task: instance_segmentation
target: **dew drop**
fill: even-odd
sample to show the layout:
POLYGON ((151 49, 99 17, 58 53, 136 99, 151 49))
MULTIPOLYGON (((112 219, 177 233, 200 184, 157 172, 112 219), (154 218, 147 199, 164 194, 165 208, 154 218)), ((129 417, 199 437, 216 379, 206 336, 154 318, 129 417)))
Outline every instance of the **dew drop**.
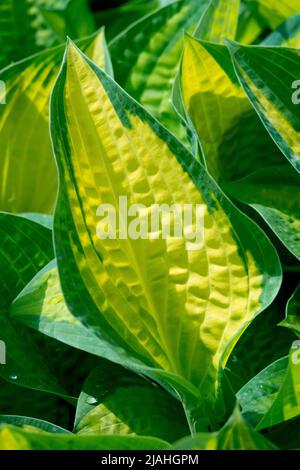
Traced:
POLYGON ((12 380, 16 380, 18 378, 17 374, 13 373, 11 374, 10 374, 9 378, 12 380))
POLYGON ((86 399, 86 403, 90 404, 91 405, 95 404, 99 401, 94 397, 92 396, 88 396, 86 399))

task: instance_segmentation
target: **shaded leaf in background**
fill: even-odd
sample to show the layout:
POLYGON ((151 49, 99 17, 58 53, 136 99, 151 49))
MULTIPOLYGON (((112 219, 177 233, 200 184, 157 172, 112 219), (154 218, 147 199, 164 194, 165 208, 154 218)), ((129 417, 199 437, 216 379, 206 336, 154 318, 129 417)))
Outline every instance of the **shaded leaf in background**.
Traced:
POLYGON ((296 417, 300 415, 300 351, 299 341, 295 341, 292 345, 289 355, 288 365, 280 387, 270 407, 258 423, 257 429, 263 429, 269 427, 296 417))
POLYGON ((300 77, 300 54, 299 50, 284 47, 244 46, 231 42, 229 46, 236 72, 245 91, 267 130, 279 148, 298 172, 300 172, 300 154, 299 139, 300 123, 298 106, 293 99, 294 89, 293 84, 300 77))
POLYGON ((69 313, 64 301, 60 286, 55 263, 51 263, 38 273, 15 299, 10 309, 10 316, 42 334, 31 334, 40 351, 48 358, 51 369, 71 397, 78 397, 87 374, 96 366, 98 360, 96 356, 85 353, 81 351, 97 354, 99 347, 98 337, 94 335, 69 313), (74 346, 77 350, 67 346, 74 346), (46 336, 53 338, 52 340, 46 336))
MULTIPOLYGON (((1 134, 0 149, 1 156, 0 167, 1 186, 0 191, 0 209, 13 212, 33 212, 52 213, 54 206, 57 189, 57 171, 54 160, 49 135, 49 123, 48 110, 50 93, 61 63, 64 48, 60 46, 36 55, 9 67, 0 72, 0 79, 6 83, 6 106, 0 106, 0 130, 1 134)), ((102 30, 99 33, 80 42, 84 52, 91 57, 99 66, 104 67, 111 73, 111 67, 105 44, 104 34, 102 30)))
MULTIPOLYGON (((1 214, 2 234, 3 246, 7 252, 2 251, 0 257, 0 271, 2 275, 0 298, 7 300, 1 312, 1 339, 6 343, 6 364, 0 365, 0 375, 13 383, 38 390, 47 391, 61 395, 72 402, 71 396, 78 396, 86 376, 97 364, 97 358, 72 349, 23 327, 8 315, 11 301, 27 283, 29 279, 34 275, 47 260, 53 256, 51 231, 41 225, 24 218, 7 214, 1 214)), ((3 402, 4 408, 3 412, 7 414, 8 412, 3 402)))
POLYGON ((0 253, 0 328, 1 340, 5 342, 6 350, 6 363, 0 365, 0 375, 7 380, 25 386, 41 390, 49 391, 63 395, 66 394, 50 370, 45 359, 39 350, 28 330, 9 318, 8 313, 11 303, 14 298, 30 280, 53 256, 51 231, 40 225, 24 218, 9 214, 1 213, 0 218, 1 245, 0 253))
MULTIPOLYGON (((271 28, 275 28, 288 18, 294 15, 299 12, 300 8, 300 4, 299 0, 254 0, 257 5, 259 14, 265 19, 267 23, 271 28)), ((245 0, 245 3, 253 3, 253 0, 249 0, 245 0)))
POLYGON ((19 386, 4 380, 5 379, 0 379, 0 415, 20 416, 25 414, 30 417, 51 422, 65 428, 72 426, 73 414, 74 414, 73 407, 61 398, 52 394, 19 386))
POLYGON ((147 0, 147 3, 143 0, 133 0, 131 1, 123 2, 123 4, 116 7, 103 9, 103 5, 99 5, 98 9, 93 13, 98 27, 105 25, 106 36, 109 41, 118 35, 132 24, 153 11, 174 2, 176 0, 147 0))
POLYGON ((277 46, 275 45, 287 47, 298 48, 300 43, 300 14, 298 14, 288 19, 283 23, 266 38, 262 43, 262 45, 269 46, 277 46))
POLYGON ((117 82, 133 97, 143 105, 171 131, 187 145, 189 141, 187 137, 188 130, 182 124, 173 107, 171 99, 172 89, 178 68, 181 55, 183 30, 193 32, 197 25, 208 4, 208 0, 182 0, 171 4, 146 17, 133 25, 114 39, 109 46, 117 82))
POLYGON ((122 434, 153 436, 172 442, 188 434, 189 430, 181 403, 159 387, 121 367, 103 360, 97 369, 92 372, 88 378, 79 397, 76 416, 76 431, 80 434, 99 434, 103 435, 122 434))
POLYGON ((40 9, 45 21, 48 25, 56 34, 59 38, 60 42, 64 42, 69 35, 73 40, 80 38, 85 37, 93 33, 96 29, 96 25, 88 4, 87 0, 67 0, 63 5, 54 6, 46 5, 40 9))
POLYGON ((55 44, 56 39, 52 32, 48 30, 46 26, 41 19, 38 8, 38 0, 1 0, 0 9, 0 69, 27 56, 39 51, 45 45, 50 46, 55 44))
POLYGON ((290 331, 281 329, 278 325, 283 316, 281 312, 281 306, 274 302, 263 314, 254 319, 249 327, 239 340, 229 358, 225 371, 228 380, 234 394, 248 382, 270 364, 288 354, 291 345, 294 339, 294 334, 290 331))
POLYGON ((250 44, 255 42, 259 40, 259 37, 266 27, 266 22, 264 18, 259 14, 258 10, 258 6, 253 2, 242 1, 240 4, 239 17, 236 36, 236 40, 244 44, 250 44))
POLYGON ((289 300, 287 304, 286 311, 286 317, 279 325, 290 329, 300 338, 300 285, 299 285, 289 300))
POLYGON ((37 428, 30 432, 20 428, 9 425, 2 425, 0 428, 0 450, 92 450, 166 450, 172 448, 168 443, 158 439, 150 437, 130 436, 91 436, 63 434, 54 434, 41 431, 37 428))
POLYGON ((222 186, 229 195, 253 207, 264 219, 278 237, 299 261, 300 258, 300 176, 290 165, 278 165, 255 171, 245 178, 228 183, 222 186))

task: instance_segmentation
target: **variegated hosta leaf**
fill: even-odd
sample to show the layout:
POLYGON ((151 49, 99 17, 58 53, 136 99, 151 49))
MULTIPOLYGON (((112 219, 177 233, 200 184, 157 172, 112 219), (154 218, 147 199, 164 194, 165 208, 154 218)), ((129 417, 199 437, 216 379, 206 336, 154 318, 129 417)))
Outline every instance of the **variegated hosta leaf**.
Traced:
POLYGON ((278 290, 281 274, 277 256, 271 244, 258 227, 245 217, 230 203, 187 150, 108 76, 85 58, 72 42, 67 49, 64 62, 52 95, 52 117, 51 132, 60 174, 60 193, 55 215, 55 243, 59 270, 64 296, 72 313, 108 340, 118 344, 146 364, 173 372, 189 380, 213 400, 218 384, 218 370, 221 359, 223 367, 234 344, 251 319, 271 302, 278 290), (133 240, 129 239, 99 239, 96 230, 99 219, 96 213, 99 204, 111 203, 118 209, 118 196, 127 196, 129 206, 133 203, 142 203, 149 207, 153 204, 198 204, 203 207, 204 245, 190 251, 183 238, 133 240))
MULTIPOLYGON (((52 213, 57 190, 57 172, 52 152, 49 136, 49 120, 48 116, 49 98, 61 61, 64 48, 60 46, 41 53, 9 67, 0 72, 0 79, 5 83, 6 93, 6 105, 0 105, 0 130, 1 134, 0 145, 0 174, 1 178, 0 201, 0 209, 13 212, 37 212, 52 213)), ((106 70, 110 71, 110 64, 108 54, 105 48, 105 42, 103 30, 99 34, 81 41, 81 48, 100 66, 106 66, 106 70)))
POLYGON ((78 400, 76 415, 76 425, 75 429, 78 434, 95 434, 106 435, 119 434, 153 436, 172 442, 184 436, 189 434, 189 428, 183 411, 182 404, 161 388, 119 366, 107 361, 102 360, 97 368, 91 372, 85 383, 78 400))
POLYGON ((229 54, 224 46, 196 40, 187 35, 183 59, 181 77, 182 96, 189 116, 197 132, 205 162, 209 172, 216 178, 226 192, 238 200, 252 206, 266 221, 281 240, 293 254, 300 258, 300 245, 298 239, 300 219, 298 190, 300 179, 269 136, 239 83, 234 71, 229 54))
POLYGON ((174 445, 175 449, 186 450, 275 450, 276 446, 274 445, 263 436, 257 432, 244 420, 237 407, 233 414, 220 431, 211 433, 203 433, 182 439, 174 445))
POLYGON ((151 437, 129 436, 90 436, 80 435, 51 433, 42 431, 36 427, 29 429, 23 429, 15 426, 2 424, 0 427, 0 450, 94 450, 142 450, 169 450, 172 446, 164 441, 151 437))
POLYGON ((286 307, 286 316, 284 320, 279 325, 290 329, 300 338, 300 286, 299 284, 295 291, 289 300, 286 307))
POLYGON ((300 127, 299 110, 299 85, 298 81, 300 76, 300 54, 299 50, 283 47, 243 46, 233 42, 229 46, 236 72, 245 91, 267 130, 277 145, 297 171, 300 172, 300 157, 299 134, 300 127))
POLYGON ((232 0, 230 3, 226 0, 212 0, 202 17, 194 33, 194 36, 200 39, 218 43, 223 41, 224 38, 231 39, 235 39, 236 32, 237 28, 240 0, 232 0))
POLYGON ((298 14, 290 18, 289 18, 268 36, 262 43, 262 45, 269 46, 277 46, 275 45, 294 48, 298 48, 300 44, 300 14, 298 14))
POLYGON ((164 7, 134 24, 114 39, 109 46, 117 82, 132 96, 143 105, 173 133, 188 146, 191 137, 187 138, 188 129, 182 125, 180 119, 174 109, 171 101, 172 89, 178 68, 182 50, 183 30, 193 32, 209 3, 209 0, 180 0, 164 7))
POLYGON ((88 36, 96 30, 96 25, 88 4, 88 0, 67 0, 61 4, 47 5, 47 4, 40 8, 41 13, 49 27, 55 32, 63 43, 68 35, 74 39, 88 36))
POLYGON ((58 42, 56 37, 46 26, 41 17, 38 9, 37 0, 1 0, 0 7, 0 69, 10 64, 41 50, 42 46, 49 47, 58 42))
MULTIPOLYGON (((280 24, 288 18, 294 15, 299 12, 300 8, 300 4, 299 0, 254 0, 258 7, 258 10, 261 15, 266 21, 268 25, 272 28, 276 28, 280 24)), ((246 2, 253 3, 253 0, 246 0, 246 2)))

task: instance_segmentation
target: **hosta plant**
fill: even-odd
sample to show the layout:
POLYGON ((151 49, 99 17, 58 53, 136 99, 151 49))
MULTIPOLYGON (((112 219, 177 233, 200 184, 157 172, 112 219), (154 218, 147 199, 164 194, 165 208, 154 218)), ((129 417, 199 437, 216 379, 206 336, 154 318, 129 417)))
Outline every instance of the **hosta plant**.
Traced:
POLYGON ((0 449, 189 450, 270 450, 299 448, 300 392, 300 299, 299 295, 300 249, 300 147, 298 143, 300 90, 300 3, 296 1, 183 0, 131 1, 102 10, 104 2, 19 0, 18 4, 5 0, 0 8, 0 85, 0 168, 1 180, 0 203, 0 354, 0 449), (166 214, 167 208, 191 210, 179 237, 176 212, 166 214), (163 207, 153 226, 153 213, 163 207), (106 214, 113 207, 117 220, 106 214), (9 27, 13 20, 18 28, 9 27))

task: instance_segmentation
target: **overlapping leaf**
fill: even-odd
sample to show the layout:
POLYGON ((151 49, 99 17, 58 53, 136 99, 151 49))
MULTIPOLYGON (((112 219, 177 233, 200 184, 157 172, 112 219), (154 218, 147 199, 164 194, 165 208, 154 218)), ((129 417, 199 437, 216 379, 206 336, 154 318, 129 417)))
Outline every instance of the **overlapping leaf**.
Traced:
POLYGON ((247 177, 223 185, 224 189, 233 197, 253 207, 267 222, 278 237, 295 256, 300 260, 300 208, 299 204, 300 198, 300 175, 289 165, 277 165, 255 171, 247 177))
POLYGON ((65 393, 49 369, 44 358, 27 330, 18 325, 8 317, 8 310, 13 299, 34 275, 38 271, 52 258, 51 232, 40 225, 20 217, 1 213, 0 218, 1 241, 0 254, 0 271, 1 275, 0 298, 0 329, 1 339, 5 344, 6 353, 5 364, 0 364, 0 373, 2 377, 17 384, 42 390, 48 390, 60 394, 65 393))
POLYGON ((242 408, 243 415, 252 426, 256 427, 263 417, 271 407, 277 395, 279 390, 282 385, 288 364, 288 357, 284 357, 274 362, 269 365, 249 381, 237 394, 237 398, 242 408))
POLYGON ((295 83, 300 77, 300 54, 298 50, 284 47, 242 46, 236 43, 231 43, 230 48, 236 71, 243 87, 267 130, 277 145, 297 171, 300 171, 300 154, 298 137, 300 126, 297 94, 297 87, 295 83))
MULTIPOLYGON (((59 69, 64 49, 60 46, 41 53, 9 67, 0 72, 0 79, 5 83, 6 93, 6 104, 0 107, 0 130, 1 134, 0 147, 1 158, 0 165, 1 184, 0 195, 0 210, 16 212, 37 212, 52 213, 57 190, 57 172, 53 158, 49 136, 49 119, 48 115, 49 99, 52 87, 59 69)), ((102 30, 99 34, 81 41, 81 48, 99 65, 110 71, 109 57, 105 49, 105 42, 102 30)))
POLYGON ((49 31, 47 31, 46 25, 41 21, 36 3, 31 0, 2 0, 0 6, 0 69, 11 63, 30 55, 40 50, 47 40, 47 46, 54 45, 56 37, 49 31))
POLYGON ((10 424, 16 424, 17 419, 19 423, 24 414, 32 419, 44 420, 55 423, 63 428, 68 427, 71 419, 72 419, 71 410, 73 415, 73 410, 67 402, 58 396, 30 388, 21 387, 13 382, 9 382, 1 378, 0 381, 0 413, 4 421, 8 423, 8 419, 11 419, 10 424))
POLYGON ((181 123, 172 105, 171 98, 172 89, 178 68, 182 50, 183 30, 193 32, 209 3, 208 0, 180 0, 164 7, 136 23, 119 35, 111 42, 109 47, 115 72, 116 80, 129 94, 142 104, 172 132, 188 145, 187 130, 181 123))
POLYGON ((98 27, 105 25, 106 36, 109 40, 119 35, 123 31, 136 21, 157 9, 174 2, 176 0, 149 0, 146 2, 143 0, 130 0, 125 3, 123 3, 118 7, 106 9, 101 11, 96 11, 94 15, 97 23, 98 27))
POLYGON ((295 15, 289 18, 283 23, 264 40, 262 44, 266 46, 277 46, 275 45, 294 48, 298 48, 300 43, 300 14, 295 15))
POLYGON ((280 326, 286 327, 290 329, 298 336, 300 336, 300 285, 299 285, 289 300, 287 304, 286 311, 286 317, 280 324, 280 326))
POLYGON ((78 401, 76 417, 76 432, 80 434, 121 435, 138 435, 151 436, 172 442, 188 434, 189 430, 183 411, 182 404, 161 388, 121 367, 102 360, 100 364, 88 377, 78 401))

